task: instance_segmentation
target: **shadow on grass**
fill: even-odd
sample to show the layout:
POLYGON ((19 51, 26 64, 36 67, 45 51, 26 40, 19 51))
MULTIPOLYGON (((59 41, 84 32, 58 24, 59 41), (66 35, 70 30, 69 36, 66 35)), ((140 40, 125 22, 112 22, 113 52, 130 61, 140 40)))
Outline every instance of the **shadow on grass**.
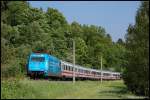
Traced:
POLYGON ((128 93, 128 89, 126 87, 122 86, 107 86, 111 88, 112 88, 113 91, 111 92, 119 94, 117 93, 122 94, 128 93))
POLYGON ((106 95, 111 97, 115 97, 122 98, 126 93, 127 95, 128 91, 126 87, 118 86, 107 86, 111 89, 105 90, 101 90, 99 93, 99 95, 103 96, 101 95, 106 95))

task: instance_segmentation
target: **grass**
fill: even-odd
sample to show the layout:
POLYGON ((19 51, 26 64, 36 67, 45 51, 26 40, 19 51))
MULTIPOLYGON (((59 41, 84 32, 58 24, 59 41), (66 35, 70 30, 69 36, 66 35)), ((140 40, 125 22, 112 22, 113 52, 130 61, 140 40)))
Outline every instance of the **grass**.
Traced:
POLYGON ((76 83, 74 84, 70 81, 57 81, 39 80, 31 80, 26 78, 21 80, 12 79, 6 80, 2 80, 1 85, 1 95, 2 99, 31 99, 42 99, 40 98, 47 99, 72 99, 70 98, 77 99, 126 99, 130 98, 130 99, 144 98, 142 97, 136 96, 129 92, 128 91, 122 80, 116 81, 103 81, 101 84, 100 81, 76 81, 76 83))

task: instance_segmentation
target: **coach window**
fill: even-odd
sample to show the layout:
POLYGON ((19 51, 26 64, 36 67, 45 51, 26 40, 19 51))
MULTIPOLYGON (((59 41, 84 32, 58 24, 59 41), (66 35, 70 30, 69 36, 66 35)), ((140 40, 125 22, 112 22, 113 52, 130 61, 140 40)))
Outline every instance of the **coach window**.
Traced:
POLYGON ((65 65, 63 66, 64 68, 65 71, 65 65))
POLYGON ((81 73, 81 69, 79 69, 80 74, 81 73))
POLYGON ((68 70, 68 64, 66 67, 66 70, 68 70))
POLYGON ((69 65, 69 71, 71 71, 71 67, 69 65))
POLYGON ((67 66, 67 70, 69 70, 69 66, 67 66))
POLYGON ((67 66, 65 64, 65 70, 67 70, 67 66))
POLYGON ((67 64, 65 67, 66 71, 67 69, 67 64))
POLYGON ((69 70, 69 66, 67 64, 67 70, 69 70))
POLYGON ((66 67, 66 70, 68 70, 68 64, 66 67))
POLYGON ((67 70, 67 64, 65 67, 65 70, 67 70))
POLYGON ((71 68, 71 71, 73 71, 73 67, 69 67, 71 68))
POLYGON ((65 70, 65 66, 63 64, 62 68, 63 66, 63 70, 65 70))
POLYGON ((77 73, 78 72, 78 68, 76 68, 77 73))
POLYGON ((61 67, 62 71, 63 69, 63 64, 61 67))
POLYGON ((61 66, 64 71, 64 65, 61 66))
POLYGON ((68 65, 67 68, 68 72, 70 69, 70 67, 68 65))
POLYGON ((66 70, 68 70, 68 66, 66 64, 66 70))
POLYGON ((81 69, 79 69, 80 74, 81 73, 81 69))
POLYGON ((75 68, 76 73, 77 72, 77 68, 75 68))
POLYGON ((71 67, 67 66, 67 70, 70 70, 70 68, 71 67))
POLYGON ((72 67, 70 65, 70 71, 72 71, 72 67))
POLYGON ((63 65, 63 70, 65 70, 65 65, 63 65))

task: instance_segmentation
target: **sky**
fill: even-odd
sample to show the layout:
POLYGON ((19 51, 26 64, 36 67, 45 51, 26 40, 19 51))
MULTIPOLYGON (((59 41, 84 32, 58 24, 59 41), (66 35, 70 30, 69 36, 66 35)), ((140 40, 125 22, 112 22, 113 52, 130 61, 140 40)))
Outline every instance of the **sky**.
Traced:
POLYGON ((106 33, 111 35, 112 39, 112 40, 116 42, 119 38, 122 38, 124 40, 126 32, 127 33, 126 29, 127 30, 129 24, 134 24, 135 22, 135 20, 136 12, 140 5, 140 1, 29 1, 30 5, 33 7, 40 8, 40 7, 45 11, 46 11, 48 7, 58 9, 65 17, 69 24, 70 23, 74 21, 75 21, 81 24, 85 24, 92 25, 100 26, 104 28, 105 28, 106 33))

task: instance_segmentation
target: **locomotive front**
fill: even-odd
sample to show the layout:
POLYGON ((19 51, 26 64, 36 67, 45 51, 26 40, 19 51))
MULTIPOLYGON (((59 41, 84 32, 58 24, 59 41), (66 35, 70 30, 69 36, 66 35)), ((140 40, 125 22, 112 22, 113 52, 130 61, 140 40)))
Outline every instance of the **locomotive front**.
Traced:
POLYGON ((27 71, 28 75, 32 76, 35 75, 41 75, 41 74, 46 76, 48 74, 47 70, 48 72, 48 55, 47 54, 35 53, 31 53, 29 57, 28 62, 27 71))

